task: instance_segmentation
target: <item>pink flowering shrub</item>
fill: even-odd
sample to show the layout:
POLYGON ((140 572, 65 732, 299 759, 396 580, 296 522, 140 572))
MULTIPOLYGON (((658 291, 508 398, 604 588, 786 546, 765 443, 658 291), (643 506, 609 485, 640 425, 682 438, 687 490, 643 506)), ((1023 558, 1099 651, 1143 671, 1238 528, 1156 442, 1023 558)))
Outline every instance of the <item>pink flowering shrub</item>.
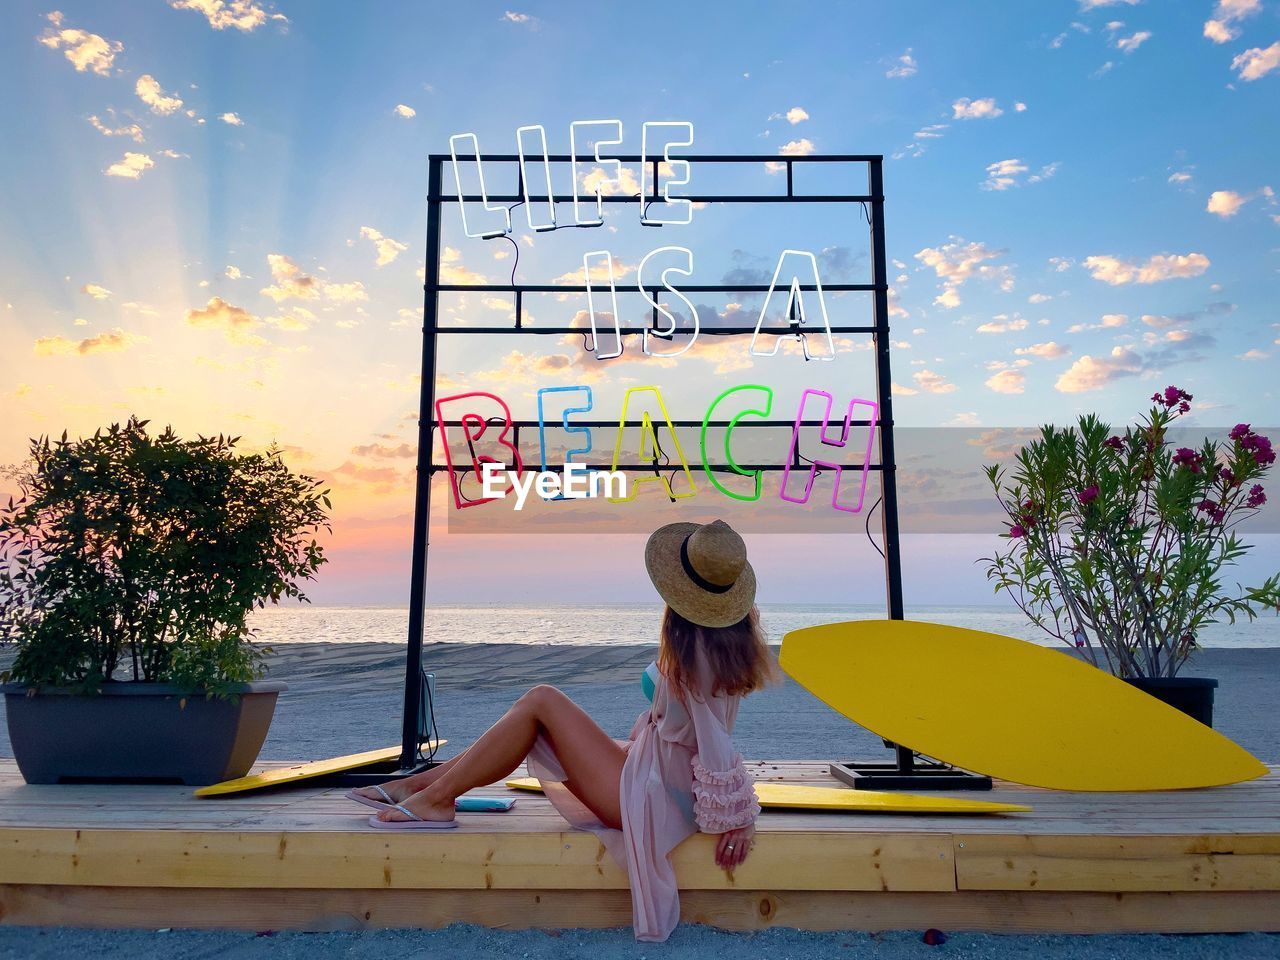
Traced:
POLYGON ((1166 436, 1169 424, 1190 410, 1192 396, 1172 385, 1154 396, 1147 416, 1118 436, 1094 415, 1085 415, 1074 428, 1043 427, 1039 438, 1022 447, 1009 471, 993 465, 984 469, 1009 520, 1005 534, 1009 550, 983 558, 997 593, 1005 590, 1035 624, 1120 677, 1173 677, 1195 648, 1197 635, 1207 622, 1256 615, 1255 608, 1280 608, 1280 573, 1254 588, 1227 589, 1221 575, 1249 550, 1233 529, 1267 502, 1262 480, 1277 459, 1270 440, 1241 423, 1230 432, 1229 444, 1206 440, 1199 449, 1173 448, 1166 436))

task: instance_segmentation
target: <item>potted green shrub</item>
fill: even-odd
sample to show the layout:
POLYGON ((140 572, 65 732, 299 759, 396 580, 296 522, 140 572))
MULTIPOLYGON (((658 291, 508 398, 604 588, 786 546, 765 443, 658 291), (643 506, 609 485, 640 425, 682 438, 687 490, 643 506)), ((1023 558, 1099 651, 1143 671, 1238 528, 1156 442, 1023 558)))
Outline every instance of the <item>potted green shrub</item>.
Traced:
POLYGON ((14 758, 28 783, 89 779, 209 783, 244 775, 257 758, 283 684, 259 681, 266 651, 257 646, 246 618, 256 608, 288 598, 306 600, 297 583, 312 578, 325 559, 315 537, 327 524, 328 491, 312 478, 291 473, 274 446, 263 453, 241 454, 233 437, 178 438, 171 429, 149 436, 146 422, 134 418, 81 440, 31 440, 29 461, 13 471, 21 496, 0 507, 0 641, 17 648, 10 667, 0 676, 14 758))
POLYGON ((1175 386, 1154 395, 1147 416, 1118 436, 1094 414, 1080 417, 1075 428, 1042 427, 1041 435, 1021 448, 1010 471, 995 465, 984 468, 1006 515, 1008 550, 983 559, 996 592, 1006 591, 1034 624, 1109 671, 1211 725, 1215 679, 1178 677, 1206 624, 1280 606, 1280 573, 1257 587, 1228 589, 1223 573, 1249 550, 1234 529, 1267 501, 1261 481, 1276 459, 1270 440, 1243 424, 1236 425, 1225 444, 1205 439, 1199 449, 1175 448, 1168 438, 1168 425, 1189 411, 1192 397, 1175 386))

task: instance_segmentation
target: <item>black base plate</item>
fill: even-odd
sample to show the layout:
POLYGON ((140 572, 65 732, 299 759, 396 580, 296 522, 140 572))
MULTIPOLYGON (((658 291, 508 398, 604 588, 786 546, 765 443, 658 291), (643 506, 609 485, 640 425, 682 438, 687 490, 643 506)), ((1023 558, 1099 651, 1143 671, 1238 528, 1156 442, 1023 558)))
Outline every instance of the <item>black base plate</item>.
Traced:
POLYGON ((886 741, 885 745, 896 752, 896 762, 830 761, 829 772, 836 778, 854 789, 919 791, 926 790, 971 790, 988 791, 992 789, 992 781, 990 777, 961 770, 946 764, 922 759, 908 748, 886 741))

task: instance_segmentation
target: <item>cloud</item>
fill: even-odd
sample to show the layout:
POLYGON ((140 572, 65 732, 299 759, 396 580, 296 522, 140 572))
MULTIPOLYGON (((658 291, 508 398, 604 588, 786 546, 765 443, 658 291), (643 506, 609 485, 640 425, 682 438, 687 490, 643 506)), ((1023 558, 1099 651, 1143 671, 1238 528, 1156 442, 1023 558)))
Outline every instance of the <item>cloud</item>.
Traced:
POLYGON ((536 25, 537 19, 526 13, 507 10, 501 19, 501 21, 519 24, 527 24, 531 26, 536 25))
POLYGON ((1138 31, 1128 37, 1118 37, 1114 42, 1114 46, 1126 54, 1131 54, 1137 50, 1144 42, 1152 36, 1151 31, 1138 31))
POLYGON ((778 148, 778 154, 786 156, 805 156, 810 155, 816 152, 816 147, 812 140, 805 138, 790 141, 778 148))
POLYGON ((1231 69, 1238 71, 1238 77, 1245 81, 1252 81, 1257 80, 1280 67, 1280 40, 1265 48, 1251 48, 1236 56, 1231 63, 1231 69))
POLYGON ((147 338, 139 335, 131 334, 119 328, 82 340, 72 340, 59 335, 39 338, 34 342, 34 353, 38 356, 86 356, 99 353, 122 352, 138 342, 146 342, 147 338))
MULTIPOLYGON (((587 271, 584 266, 580 266, 576 269, 563 274, 553 279, 552 283, 570 285, 585 285, 587 278, 587 271)), ((602 258, 597 257, 592 261, 590 269, 590 278, 593 282, 607 283, 609 276, 609 268, 607 262, 602 258)), ((637 265, 627 263, 616 256, 613 260, 613 276, 616 283, 637 270, 637 265)))
POLYGON ((927 149, 928 141, 942 138, 949 125, 941 123, 925 126, 913 134, 913 142, 892 155, 894 159, 900 159, 904 157, 920 157, 927 149))
POLYGON ((351 451, 353 455, 378 459, 404 459, 417 457, 417 448, 406 443, 402 443, 396 446, 380 443, 373 443, 367 445, 355 446, 351 451))
MULTIPOLYGON (((316 315, 304 307, 295 305, 287 309, 283 315, 264 317, 264 322, 286 332, 300 332, 308 329, 315 323, 316 315)), ((343 323, 339 321, 338 326, 342 327, 343 323)))
POLYGON ((992 321, 983 324, 976 328, 976 332, 984 334, 996 334, 1024 330, 1028 325, 1027 319, 1019 317, 1010 318, 1005 314, 999 314, 994 317, 992 321))
POLYGON ((1236 306, 1230 302, 1217 301, 1209 304, 1201 310, 1193 311, 1172 315, 1144 315, 1140 318, 1144 324, 1155 329, 1167 329, 1173 327, 1185 327, 1204 318, 1213 317, 1227 316, 1235 312, 1236 306))
POLYGON ((1213 17, 1204 24, 1203 35, 1217 44, 1222 44, 1235 39, 1240 35, 1240 30, 1232 28, 1231 24, 1255 14, 1261 10, 1261 0, 1221 0, 1215 7, 1213 17))
POLYGON ((929 393, 940 394, 952 393, 957 389, 955 384, 948 382, 944 376, 927 369, 923 369, 914 373, 913 377, 919 388, 929 393))
POLYGON ((919 393, 917 389, 894 382, 891 382, 891 390, 893 396, 913 396, 919 393))
POLYGON ((243 126, 243 121, 235 112, 225 112, 219 116, 220 121, 232 126, 243 126))
POLYGON ((46 15, 51 25, 38 40, 43 45, 53 50, 63 50, 65 56, 79 73, 89 71, 102 76, 108 76, 118 54, 123 51, 123 44, 80 29, 62 28, 63 16, 59 11, 55 11, 46 15))
POLYGON ((975 275, 987 279, 997 279, 1003 291, 1012 289, 1014 281, 1008 267, 1003 265, 992 265, 985 262, 1003 256, 1006 251, 989 249, 982 242, 966 242, 963 238, 952 236, 946 244, 936 248, 924 248, 914 255, 924 266, 933 268, 937 277, 943 282, 944 291, 935 299, 934 303, 949 309, 961 304, 957 289, 975 275))
MULTIPOLYGON (((456 248, 445 246, 441 254, 440 269, 440 280, 441 284, 460 285, 483 285, 488 283, 489 279, 486 275, 472 270, 463 264, 461 253, 456 248)), ((420 277, 425 279, 425 271, 420 271, 420 277)))
POLYGON ((126 152, 123 158, 110 166, 105 171, 105 176, 118 177, 137 180, 145 170, 152 168, 154 164, 153 158, 145 154, 133 152, 126 152))
POLYGON ((399 116, 406 119, 410 119, 416 116, 416 110, 409 106, 404 104, 399 104, 394 108, 393 112, 399 116))
POLYGON ((1024 112, 1028 109, 1026 103, 1020 101, 1016 101, 1014 105, 1015 112, 1019 113, 1024 112))
POLYGON ((1098 390, 1118 379, 1138 374, 1143 368, 1141 357, 1134 351, 1126 347, 1117 346, 1112 349, 1110 355, 1096 358, 1090 355, 1082 355, 1056 380, 1055 389, 1065 393, 1077 393, 1098 390))
POLYGON ((1202 253, 1190 253, 1185 255, 1158 254, 1152 256, 1144 263, 1136 263, 1108 255, 1089 256, 1084 261, 1084 266, 1091 271, 1091 276, 1110 285, 1121 285, 1131 283, 1148 284, 1176 278, 1189 278, 1202 275, 1210 265, 1210 259, 1202 253))
POLYGON ((233 265, 228 265, 225 269, 224 273, 227 279, 236 280, 241 278, 242 274, 239 268, 233 265))
POLYGON ((374 228, 363 225, 360 229, 360 237, 371 241, 374 245, 377 252, 376 266, 381 267, 391 263, 398 257, 400 253, 408 249, 408 245, 385 236, 374 228))
POLYGON ((1003 111, 997 104, 994 98, 985 98, 974 100, 967 98, 960 98, 953 103, 953 119, 992 119, 1003 115, 1003 111))
POLYGON ((168 0, 172 9, 195 11, 205 16, 212 28, 218 30, 232 28, 245 32, 250 32, 265 24, 269 20, 287 23, 287 17, 278 13, 269 15, 261 3, 254 0, 168 0))
MULTIPOLYGON (((1022 185, 1018 178, 1029 169, 1025 163, 1019 159, 1014 158, 995 162, 987 167, 988 179, 979 185, 985 190, 1001 191, 1022 185)), ((1038 183, 1053 177, 1061 163, 1056 161, 1041 167, 1039 171, 1026 178, 1025 183, 1030 184, 1038 183)))
POLYGON ((279 303, 288 299, 325 299, 335 303, 347 303, 367 299, 363 284, 358 281, 342 284, 335 283, 305 274, 287 255, 268 254, 267 259, 274 283, 259 292, 279 303))
POLYGON ((1079 5, 1081 12, 1087 12, 1099 8, 1120 5, 1126 5, 1133 6, 1138 4, 1142 0, 1079 0, 1079 5))
POLYGON ((90 124, 103 135, 108 137, 121 136, 126 136, 138 143, 144 142, 144 135, 140 125, 132 123, 116 127, 109 126, 96 115, 91 115, 89 119, 90 124))
POLYGON ((1033 304, 1039 304, 1054 299, 1051 295, 1036 292, 1028 297, 1028 303, 1033 304))
POLYGON ((774 113, 769 116, 769 121, 781 120, 785 120, 794 125, 810 119, 810 116, 804 108, 797 106, 789 109, 784 113, 774 113))
POLYGON ((1070 349, 1053 341, 1049 341, 1024 347, 1015 348, 1014 353, 1019 356, 1032 356, 1042 359, 1057 359, 1070 354, 1070 349))
POLYGON ((1007 159, 987 165, 988 179, 981 184, 983 190, 1004 190, 1017 184, 1017 177, 1029 168, 1019 159, 1007 159))
POLYGON ((135 91, 138 97, 156 114, 165 116, 173 114, 183 106, 183 101, 175 95, 168 95, 164 93, 159 82, 151 74, 144 74, 137 79, 135 86, 135 91))
POLYGON ((1004 369, 996 373, 985 381, 985 385, 994 392, 1005 394, 1020 394, 1024 392, 1025 375, 1021 371, 1012 369, 1004 369))
POLYGON ((1237 359, 1248 360, 1260 360, 1269 358, 1270 354, 1256 348, 1253 348, 1237 356, 1237 359))
POLYGON ((261 321, 244 309, 215 296, 208 301, 205 307, 188 309, 185 315, 185 321, 189 326, 199 329, 210 329, 220 331, 230 342, 240 345, 261 345, 267 342, 253 331, 261 326, 261 321))
POLYGON ((1247 202, 1249 198, 1232 190, 1214 191, 1210 196, 1206 206, 1206 211, 1217 215, 1225 219, 1235 215, 1242 206, 1247 202))
POLYGON ((895 65, 884 74, 888 78, 907 78, 915 75, 918 71, 918 65, 912 55, 912 48, 908 48, 905 53, 898 57, 895 65))
POLYGON ((1103 316, 1098 324, 1078 323, 1068 328, 1068 333, 1075 333, 1095 330, 1116 328, 1127 324, 1129 317, 1125 314, 1108 314, 1103 316))
POLYGON ((81 289, 82 292, 97 300, 107 300, 111 295, 111 291, 97 284, 91 283, 86 283, 81 289))

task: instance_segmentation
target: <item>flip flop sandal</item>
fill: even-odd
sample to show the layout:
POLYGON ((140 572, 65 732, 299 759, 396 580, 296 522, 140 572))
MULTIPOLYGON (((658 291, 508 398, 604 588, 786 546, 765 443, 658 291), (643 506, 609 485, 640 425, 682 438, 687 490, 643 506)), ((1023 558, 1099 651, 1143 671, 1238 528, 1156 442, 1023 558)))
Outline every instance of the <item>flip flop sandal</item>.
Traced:
POLYGON ((345 794, 345 798, 349 799, 366 806, 379 810, 392 808, 396 805, 394 800, 380 785, 373 785, 373 789, 377 790, 385 798, 385 802, 366 797, 355 792, 354 788, 345 794))
POLYGON ((438 821, 426 820, 418 816, 400 804, 394 804, 392 808, 401 812, 411 819, 402 821, 382 821, 375 815, 368 818, 371 826, 379 829, 400 830, 447 829, 456 828, 458 825, 456 819, 447 821, 438 821))

